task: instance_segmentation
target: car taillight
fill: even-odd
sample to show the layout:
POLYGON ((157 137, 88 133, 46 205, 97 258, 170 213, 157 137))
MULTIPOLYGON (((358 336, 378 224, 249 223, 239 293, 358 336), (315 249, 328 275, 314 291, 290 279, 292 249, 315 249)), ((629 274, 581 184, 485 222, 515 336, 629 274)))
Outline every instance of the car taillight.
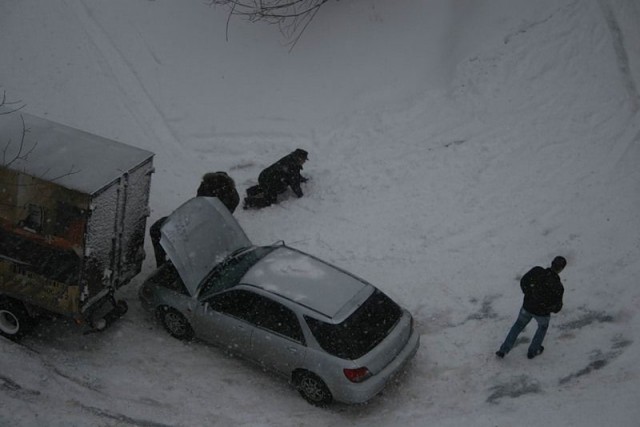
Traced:
POLYGON ((349 369, 347 368, 343 369, 344 374, 349 381, 356 383, 361 382, 372 376, 367 367, 360 367, 362 368, 349 369))

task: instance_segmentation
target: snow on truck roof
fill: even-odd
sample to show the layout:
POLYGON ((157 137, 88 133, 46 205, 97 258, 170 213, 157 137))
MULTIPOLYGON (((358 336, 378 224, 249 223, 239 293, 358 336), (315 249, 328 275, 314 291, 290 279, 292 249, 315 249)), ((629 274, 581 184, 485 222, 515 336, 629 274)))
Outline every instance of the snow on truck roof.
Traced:
POLYGON ((49 181, 66 188, 92 195, 120 177, 124 173, 136 168, 153 156, 151 152, 42 118, 20 112, 16 112, 11 114, 0 116, 0 148, 6 151, 0 165, 4 164, 8 169, 49 181), (21 116, 24 120, 27 131, 22 145, 22 123, 21 116))

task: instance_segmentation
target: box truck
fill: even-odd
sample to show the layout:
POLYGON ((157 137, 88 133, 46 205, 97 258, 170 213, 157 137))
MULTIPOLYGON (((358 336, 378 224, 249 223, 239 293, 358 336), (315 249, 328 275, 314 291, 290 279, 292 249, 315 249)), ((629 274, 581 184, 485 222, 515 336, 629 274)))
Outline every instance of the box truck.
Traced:
POLYGON ((72 318, 88 331, 100 331, 127 311, 126 302, 115 298, 115 292, 140 272, 145 255, 144 242, 154 153, 49 120, 20 112, 0 116, 0 266, 0 334, 11 339, 18 339, 28 332, 43 314, 72 318))

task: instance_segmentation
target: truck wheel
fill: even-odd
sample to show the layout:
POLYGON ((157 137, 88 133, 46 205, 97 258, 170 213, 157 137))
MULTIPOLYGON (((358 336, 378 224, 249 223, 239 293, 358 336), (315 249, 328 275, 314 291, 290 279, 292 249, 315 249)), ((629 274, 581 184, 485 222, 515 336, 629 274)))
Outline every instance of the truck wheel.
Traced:
POLYGON ((29 315, 23 305, 19 302, 6 299, 2 299, 0 302, 0 335, 10 339, 16 341, 23 337, 30 330, 33 325, 33 320, 29 315))
POLYGON ((159 315, 164 327, 169 333, 169 334, 178 339, 188 341, 192 339, 194 335, 194 332, 187 319, 178 311, 172 308, 166 307, 159 308, 159 315))

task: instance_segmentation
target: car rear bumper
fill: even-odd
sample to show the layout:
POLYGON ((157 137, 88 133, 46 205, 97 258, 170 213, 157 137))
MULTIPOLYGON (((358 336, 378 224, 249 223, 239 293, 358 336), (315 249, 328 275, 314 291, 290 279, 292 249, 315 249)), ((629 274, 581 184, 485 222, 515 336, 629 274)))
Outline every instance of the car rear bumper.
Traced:
POLYGON ((331 390, 335 400, 346 403, 363 403, 369 400, 382 391, 391 379, 401 372, 407 363, 415 356, 420 344, 420 336, 414 328, 405 346, 401 352, 381 371, 377 374, 360 383, 349 383, 331 390))

